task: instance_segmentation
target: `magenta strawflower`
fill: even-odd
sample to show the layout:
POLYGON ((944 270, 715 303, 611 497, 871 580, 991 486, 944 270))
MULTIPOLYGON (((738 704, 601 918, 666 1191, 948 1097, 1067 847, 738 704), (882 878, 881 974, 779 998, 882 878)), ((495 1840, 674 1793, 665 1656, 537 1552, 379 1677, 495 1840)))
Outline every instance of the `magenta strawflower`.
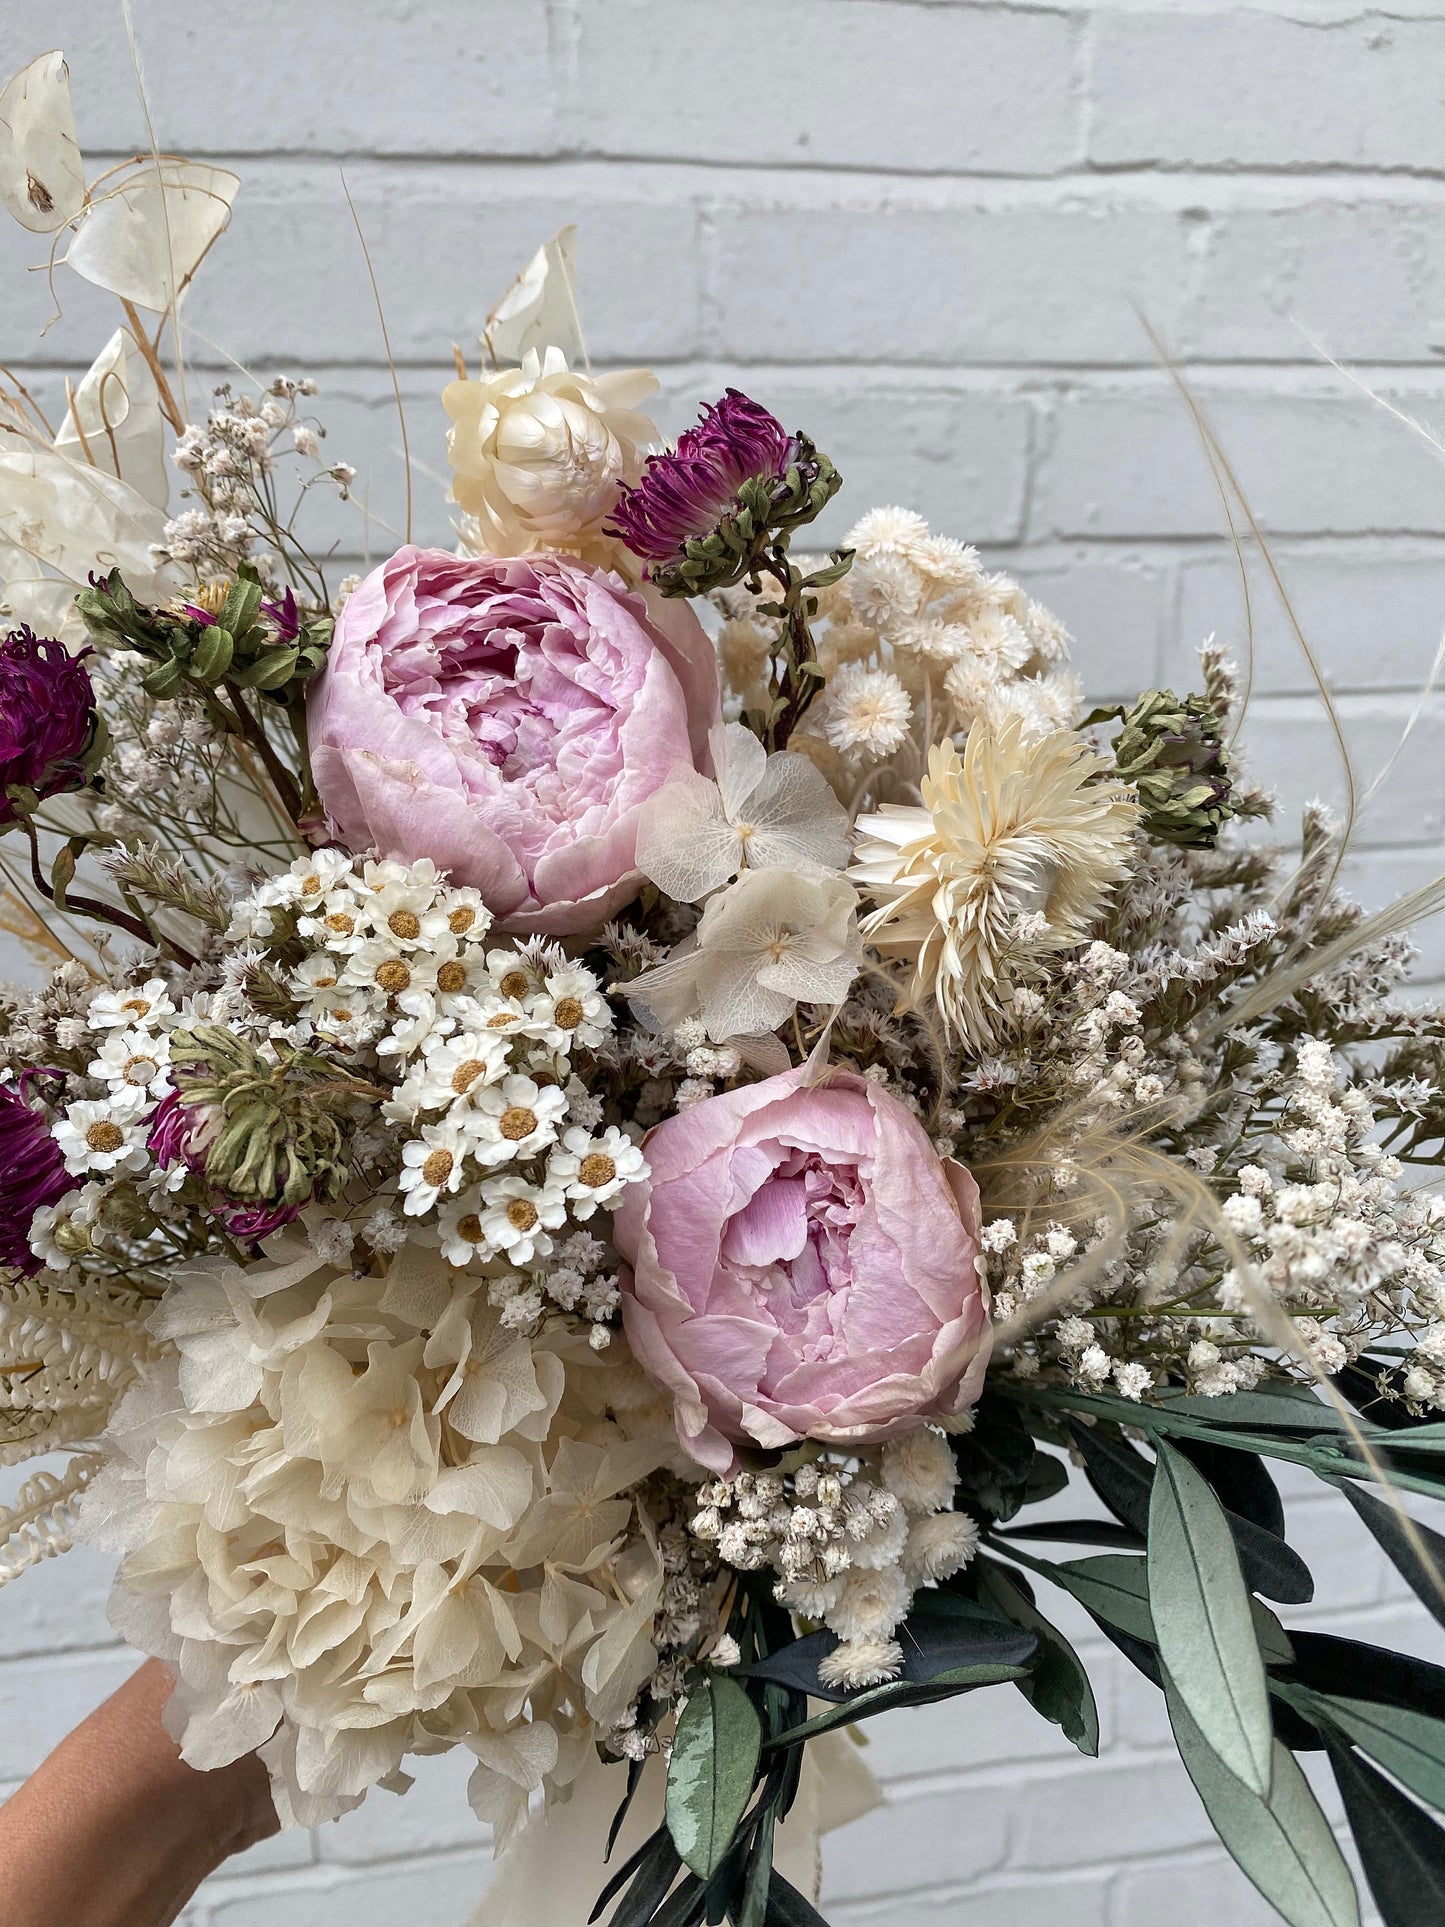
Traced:
POLYGON ((740 489, 749 481, 782 477, 787 471, 791 443, 779 420, 735 388, 728 388, 718 403, 705 405, 699 424, 683 433, 674 451, 649 456, 637 486, 623 489, 608 532, 618 536, 636 555, 653 562, 666 562, 681 553, 688 541, 706 538, 737 506, 740 489))
POLYGON ((0 1264, 31 1276, 41 1269, 40 1261, 31 1250, 28 1235, 35 1213, 77 1188, 78 1181, 67 1171, 64 1158, 51 1133, 44 1114, 28 1102, 21 1087, 0 1085, 0 1264))
POLYGON ((73 657, 59 640, 36 637, 27 625, 0 640, 0 826, 16 821, 16 804, 7 792, 13 788, 28 790, 41 799, 82 786, 87 779, 85 760, 94 735, 94 693, 83 655, 73 657))

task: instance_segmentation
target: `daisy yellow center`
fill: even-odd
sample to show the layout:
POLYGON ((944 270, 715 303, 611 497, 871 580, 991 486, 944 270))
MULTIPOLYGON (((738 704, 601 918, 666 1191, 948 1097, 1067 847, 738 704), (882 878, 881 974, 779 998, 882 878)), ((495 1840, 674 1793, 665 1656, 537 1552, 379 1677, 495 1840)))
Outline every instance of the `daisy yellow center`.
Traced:
POLYGON ((604 1153, 594 1152, 586 1155, 581 1161, 578 1172, 579 1181, 589 1188, 601 1188, 614 1181, 617 1169, 615 1161, 604 1153))
POLYGON ((519 970, 508 971, 502 978, 499 987, 503 995, 518 1000, 525 995, 529 987, 529 981, 525 973, 519 970))
POLYGON ((354 932, 355 920, 346 913, 337 912, 330 914, 323 920, 326 928, 337 935, 348 936, 354 932))
POLYGON ((476 920, 476 911, 470 906, 460 906, 452 911, 448 918, 448 928, 453 935, 460 936, 472 928, 476 920))
POLYGON ((320 892, 322 886, 320 877, 313 873, 303 878, 301 882, 301 890, 303 895, 314 895, 320 892))
POLYGON ((517 1021, 514 1012, 498 1012, 487 1020, 487 1028, 494 1030, 508 1030, 514 1027, 517 1021))
POLYGON ((450 1081, 452 1090, 459 1095, 465 1095, 486 1069, 485 1060, 473 1058, 465 1061, 456 1068, 450 1081))
POLYGON ((89 1149, 95 1152, 104 1154, 118 1150, 124 1144, 124 1133, 115 1123, 105 1120, 99 1120, 89 1126, 86 1135, 86 1142, 89 1149))
POLYGON ((151 1000, 143 998, 133 998, 122 1003, 121 1008, 143 1018, 152 1010, 151 1000))
POLYGON ((337 977, 333 974, 330 975, 318 975, 312 979, 314 987, 323 989, 334 987, 337 982, 337 977))
POLYGON ((436 980, 438 989, 445 993, 457 993, 464 989, 467 981, 466 967, 458 961, 453 960, 442 964, 438 970, 436 980))
POLYGON ((411 981, 411 972, 408 966, 399 959, 388 959, 376 968, 374 981, 387 995, 396 995, 408 988, 411 981))
POLYGON ((474 1213, 466 1213, 459 1218, 456 1225, 456 1233, 462 1240, 474 1244, 481 1241, 483 1233, 480 1217, 474 1213))
POLYGON ((527 1200, 519 1198, 510 1201, 506 1208, 506 1216, 512 1227, 519 1232, 527 1232, 534 1228, 538 1221, 538 1214, 534 1206, 527 1200))
POLYGON ((455 1162, 453 1154, 446 1149, 438 1149, 431 1152, 422 1165, 422 1177, 429 1186, 440 1188, 451 1177, 455 1162))
POLYGON ((558 1025, 569 1030, 574 1029, 582 1020, 584 1013, 582 1003, 574 997, 565 997, 557 1003, 554 1014, 558 1025))
POLYGON ((388 927, 394 936, 403 941, 412 940, 420 935, 421 927, 420 920, 411 910, 400 909, 391 913, 388 919, 388 927))
POLYGON ((533 1133, 537 1128, 538 1121, 535 1112, 524 1106, 511 1106, 504 1112, 499 1122, 501 1136, 511 1142, 521 1141, 533 1133))

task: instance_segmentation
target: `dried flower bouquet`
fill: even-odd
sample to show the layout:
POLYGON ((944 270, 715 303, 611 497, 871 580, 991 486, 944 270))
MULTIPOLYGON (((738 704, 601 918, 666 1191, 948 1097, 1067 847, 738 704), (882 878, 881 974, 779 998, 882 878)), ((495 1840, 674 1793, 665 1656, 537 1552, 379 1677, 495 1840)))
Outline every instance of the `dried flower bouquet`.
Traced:
POLYGON ((645 370, 592 374, 576 327, 569 230, 539 251, 444 394, 457 547, 412 546, 344 581, 304 541, 308 496, 355 480, 323 455, 309 380, 237 383, 191 420, 175 356, 179 298, 227 220, 235 176, 159 154, 87 183, 59 54, 33 61, 0 96, 0 198, 62 268, 117 296, 121 322, 54 428, 17 383, 0 403, 0 829, 5 929, 47 962, 44 983, 0 1001, 0 1402, 6 1463, 57 1453, 5 1518, 5 1579, 83 1536, 119 1554, 112 1622, 175 1672, 174 1733, 202 1769, 260 1749, 284 1820, 310 1825, 405 1784, 410 1754, 467 1749, 472 1803, 505 1850, 530 1810, 603 1773, 619 1808, 658 1799, 652 1830, 614 1873, 590 1868, 612 1924, 818 1921, 772 1856, 813 1742, 878 1712, 1010 1683, 1086 1754, 1099 1739, 1088 1673, 1040 1603, 1062 1588, 1165 1696, 1182 1758, 1228 1850, 1295 1927, 1359 1921, 1356 1885, 1295 1755, 1327 1751, 1377 1906, 1394 1927, 1438 1918, 1445 1870, 1445 1672, 1416 1658, 1287 1628, 1274 1612, 1312 1597, 1267 1462, 1302 1465, 1339 1492, 1439 1619, 1445 1544, 1396 1495, 1445 1496, 1445 1206, 1416 1179, 1445 1158, 1445 1013, 1403 1000, 1409 929, 1439 886, 1368 919, 1337 888, 1345 833, 1316 809, 1291 857, 1259 836, 1272 804, 1241 763, 1235 671, 1207 647, 1197 690, 1087 714, 1062 623, 973 551, 900 507, 869 511, 830 555, 804 551, 841 478, 814 443, 732 388, 668 451, 641 408, 657 383, 645 370), (1103 1503, 1038 1523, 1024 1510, 1073 1486, 1103 1503))

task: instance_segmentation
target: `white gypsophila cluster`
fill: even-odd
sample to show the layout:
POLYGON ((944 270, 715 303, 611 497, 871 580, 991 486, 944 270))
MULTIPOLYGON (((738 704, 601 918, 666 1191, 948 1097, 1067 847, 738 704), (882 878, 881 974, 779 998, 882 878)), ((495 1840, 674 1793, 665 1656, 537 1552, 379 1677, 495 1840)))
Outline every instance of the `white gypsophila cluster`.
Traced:
POLYGON ((82 1512, 85 1537, 123 1555, 110 1615, 125 1638, 163 1659, 176 1676, 175 1725, 185 1759, 205 1771, 260 1748, 283 1821, 310 1825, 353 1807, 373 1784, 405 1788, 404 1757, 464 1745, 476 1758, 469 1798, 502 1847, 525 1816, 530 1792, 561 1793, 633 1702, 656 1661, 652 1630, 664 1589, 664 1566, 630 1490, 676 1452, 669 1413, 619 1348, 605 1360, 558 1325, 534 1340, 504 1329, 477 1279, 459 1278, 435 1255, 407 1245, 382 1277, 332 1269, 305 1240, 289 1234, 266 1261, 243 1268, 218 1257, 180 1268, 151 1323, 168 1354, 148 1365, 112 1420, 105 1471, 93 1482, 82 1512))
POLYGON ((202 702, 183 693, 160 705, 143 691, 143 678, 155 666, 136 651, 115 648, 95 657, 90 672, 106 714, 111 741, 104 796, 94 804, 97 827, 112 837, 142 840, 163 831, 171 838, 188 842, 187 830, 227 807, 216 791, 216 775, 224 755, 224 740, 208 719, 202 702))
POLYGON ((1402 1164, 1373 1141, 1376 1120, 1366 1090, 1342 1084, 1329 1042, 1306 1036, 1298 1045, 1294 1072, 1283 1092, 1284 1114, 1278 1150, 1238 1170, 1238 1189, 1223 1204, 1226 1218, 1258 1270, 1254 1288, 1233 1269, 1225 1275, 1219 1294, 1226 1309, 1258 1320, 1258 1288, 1283 1309, 1305 1312, 1294 1321, 1301 1348, 1316 1371, 1333 1375, 1371 1339, 1417 1331, 1404 1395, 1421 1405, 1445 1410, 1445 1356, 1438 1321, 1445 1312, 1445 1201, 1438 1194, 1401 1189, 1402 1164), (1330 1327, 1309 1312, 1329 1307, 1330 1327))
POLYGON ((978 1544, 978 1527, 968 1515, 950 1509, 959 1474, 945 1437, 926 1427, 860 1453, 854 1459, 810 1458, 787 1474, 742 1472, 701 1485, 690 1529, 727 1565, 744 1571, 770 1568, 778 1574, 777 1597, 792 1612, 825 1625, 840 1641, 819 1667, 825 1683, 851 1689, 898 1677, 904 1657, 894 1634, 907 1616, 915 1591, 942 1582, 967 1564, 978 1544))
MULTIPOLYGON (((313 464, 319 463, 322 427, 298 414, 296 403, 317 393, 314 380, 277 377, 260 400, 221 387, 204 426, 188 425, 177 440, 171 459, 185 478, 182 496, 195 503, 165 523, 162 542, 153 548, 157 560, 184 569, 198 578, 234 575, 242 562, 268 563, 267 546, 282 539, 274 507, 274 474, 280 456, 288 451, 313 464)), ((320 481, 336 485, 345 498, 356 472, 344 462, 312 472, 301 484, 301 494, 320 481)))

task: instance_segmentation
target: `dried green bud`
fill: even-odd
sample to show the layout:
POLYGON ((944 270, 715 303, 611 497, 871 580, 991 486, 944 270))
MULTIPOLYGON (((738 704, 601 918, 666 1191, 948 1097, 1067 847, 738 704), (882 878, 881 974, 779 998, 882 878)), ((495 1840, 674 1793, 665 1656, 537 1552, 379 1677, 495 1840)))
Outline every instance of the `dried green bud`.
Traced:
POLYGON ((1142 828, 1152 837, 1184 848, 1213 849, 1222 824, 1233 814, 1227 752, 1220 736, 1218 711, 1206 696, 1189 695, 1181 699, 1169 690, 1144 691, 1130 709, 1120 712, 1124 726, 1113 747, 1118 774, 1135 787, 1142 810, 1142 828))
POLYGON ((236 1199, 291 1207, 316 1196, 335 1197, 347 1181, 346 1127, 358 1121, 382 1093, 317 1054, 277 1043, 271 1058, 249 1041, 220 1026, 206 1025, 172 1033, 171 1060, 179 1100, 202 1122, 197 1148, 204 1157, 207 1180, 236 1199))

